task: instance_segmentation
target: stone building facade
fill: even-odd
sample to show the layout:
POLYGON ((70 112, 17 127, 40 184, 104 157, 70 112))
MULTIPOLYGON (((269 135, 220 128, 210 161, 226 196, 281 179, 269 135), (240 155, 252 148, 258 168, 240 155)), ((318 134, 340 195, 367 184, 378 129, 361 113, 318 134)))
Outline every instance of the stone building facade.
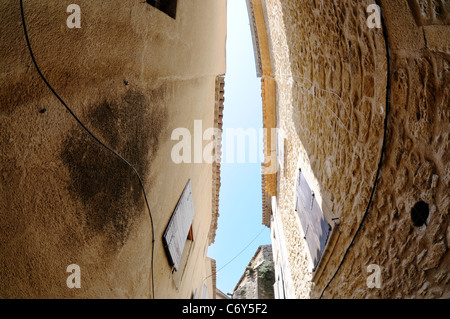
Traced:
POLYGON ((233 299, 274 299, 274 288, 273 286, 275 278, 272 250, 271 245, 264 245, 259 246, 233 291, 233 299))
POLYGON ((73 27, 73 9, 68 8, 69 3, 54 1, 0 1, 0 7, 0 159, 0 298, 192 298, 213 298, 215 293, 215 262, 207 257, 208 246, 214 241, 217 226, 220 165, 186 162, 178 164, 172 160, 172 150, 177 141, 171 136, 175 129, 184 128, 194 134, 194 121, 202 121, 203 128, 221 128, 224 88, 226 29, 226 0, 110 1, 78 1, 80 25, 73 27), (69 113, 41 79, 30 56, 22 25, 21 3, 32 50, 40 70, 56 92, 94 135, 129 161, 140 175, 148 198, 152 219, 149 214, 139 181, 132 169, 96 142, 69 113), (168 236, 173 227, 180 227, 184 237, 177 246, 168 236), (71 275, 79 275, 80 287, 68 287, 71 275), (76 264, 81 272, 67 272, 68 266, 76 264), (193 214, 187 219, 183 214, 186 210, 193 214))
POLYGON ((277 163, 276 194, 272 195, 268 186, 263 184, 263 223, 271 229, 278 296, 286 298, 450 298, 450 264, 448 248, 450 242, 449 207, 449 190, 450 177, 449 158, 450 22, 448 1, 409 0, 353 1, 249 0, 254 36, 264 32, 268 39, 268 50, 255 45, 256 62, 269 58, 276 89, 277 163), (380 28, 371 26, 368 20, 376 18, 379 7, 380 28), (330 231, 315 236, 319 243, 311 235, 329 227, 330 231))

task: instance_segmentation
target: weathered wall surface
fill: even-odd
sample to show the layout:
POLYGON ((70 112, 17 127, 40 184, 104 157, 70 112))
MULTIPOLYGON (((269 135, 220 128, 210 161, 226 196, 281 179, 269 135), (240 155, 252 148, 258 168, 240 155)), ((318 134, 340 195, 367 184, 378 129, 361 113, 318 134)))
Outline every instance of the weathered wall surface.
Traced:
MULTIPOLYGON (((226 1, 178 0, 177 19, 173 19, 142 1, 102 2, 78 1, 81 11, 81 29, 69 29, 66 25, 68 4, 56 1, 24 1, 24 8, 32 47, 40 68, 54 88, 93 133, 135 165, 143 178, 149 199, 155 226, 155 254, 154 258, 155 294, 157 298, 189 297, 197 282, 199 288, 209 266, 205 262, 208 237, 211 221, 211 192, 212 166, 207 164, 174 164, 171 160, 171 131, 179 127, 187 127, 192 133, 194 120, 198 119, 213 128, 216 75, 225 73, 226 1), (161 238, 188 178, 192 179, 195 215, 193 225, 194 243, 185 273, 196 275, 183 281, 179 288, 174 285, 161 238)), ((151 297, 150 274, 151 230, 149 217, 138 181, 129 168, 93 141, 81 128, 45 86, 32 64, 23 33, 19 2, 0 1, 1 31, 0 36, 0 215, 0 297, 5 298, 144 298, 151 297), (81 289, 68 289, 66 267, 74 263, 81 267, 81 289)))
MULTIPOLYGON (((277 88, 278 127, 284 131, 287 139, 285 168, 278 176, 278 209, 286 235, 290 267, 297 297, 319 297, 334 274, 363 217, 375 179, 383 138, 388 76, 387 57, 383 29, 368 29, 366 7, 374 1, 292 1, 266 0, 272 59, 277 88), (302 169, 319 201, 329 222, 333 226, 332 218, 339 218, 340 236, 322 273, 311 288, 312 275, 307 249, 295 209, 294 187, 298 167, 302 169)), ((323 294, 325 298, 367 297, 372 298, 416 297, 421 298, 449 297, 448 221, 449 145, 449 50, 448 3, 441 1, 397 1, 381 1, 392 57, 390 95, 386 148, 379 182, 371 208, 363 227, 337 275, 323 294), (422 199, 429 205, 430 213, 426 225, 416 228, 411 221, 411 208, 422 199), (378 264, 382 271, 382 288, 369 289, 366 284, 367 268, 371 264, 378 264)))
POLYGON ((274 299, 274 294, 273 286, 275 279, 274 264, 272 250, 272 245, 264 245, 259 247, 257 251, 247 266, 245 271, 233 292, 233 299, 274 299))

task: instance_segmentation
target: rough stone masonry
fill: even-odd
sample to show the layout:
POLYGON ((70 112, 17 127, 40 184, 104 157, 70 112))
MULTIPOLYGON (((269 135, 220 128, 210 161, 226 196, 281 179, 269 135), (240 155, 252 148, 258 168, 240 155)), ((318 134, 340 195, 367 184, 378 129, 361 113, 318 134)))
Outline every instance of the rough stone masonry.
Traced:
POLYGON ((449 106, 450 54, 450 3, 446 1, 403 0, 379 1, 384 20, 384 29, 368 28, 366 8, 375 1, 313 1, 265 0, 267 25, 269 35, 273 71, 277 86, 277 123, 286 135, 285 169, 278 175, 277 208, 282 220, 290 271, 297 298, 380 298, 450 298, 450 264, 448 246, 450 241, 449 212, 449 190, 450 175, 449 160, 450 110, 449 106), (319 278, 314 278, 308 263, 307 248, 300 231, 294 206, 296 173, 300 165, 314 178, 314 187, 320 191, 322 205, 327 207, 331 217, 339 221, 339 238, 319 278), (360 232, 337 274, 333 277, 362 220, 374 183, 383 143, 384 123, 388 111, 384 154, 378 182, 369 211, 360 232), (369 264, 380 265, 382 288, 369 289, 366 282, 369 264))

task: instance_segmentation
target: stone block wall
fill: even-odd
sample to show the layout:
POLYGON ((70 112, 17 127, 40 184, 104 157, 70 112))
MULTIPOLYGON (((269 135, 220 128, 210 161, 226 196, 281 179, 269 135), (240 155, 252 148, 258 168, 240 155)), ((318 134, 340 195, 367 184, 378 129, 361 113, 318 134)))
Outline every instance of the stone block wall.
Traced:
POLYGON ((430 298, 449 297, 448 215, 449 207, 449 151, 449 72, 448 1, 380 1, 386 29, 369 28, 366 23, 368 16, 367 7, 375 1, 305 1, 265 0, 274 77, 277 85, 277 123, 286 136, 286 158, 284 170, 278 174, 278 189, 277 206, 286 236, 290 267, 297 297, 328 298, 430 298), (305 174, 330 224, 334 227, 339 223, 339 237, 319 277, 313 279, 306 245, 295 209, 295 181, 298 168, 305 174), (366 269, 373 263, 381 268, 381 288, 368 288, 367 279, 370 274, 366 269), (385 119, 387 121, 385 145, 379 179, 369 211, 365 214, 374 185, 385 134, 385 119), (413 225, 419 211, 413 208, 420 202, 430 210, 425 224, 419 227, 413 225), (354 243, 344 260, 344 255, 355 237, 354 243), (363 220, 359 234, 355 235, 363 220))
POLYGON ((185 128, 193 133, 195 120, 202 120, 205 128, 214 126, 215 90, 216 75, 225 73, 226 0, 178 1, 176 20, 143 1, 104 2, 80 0, 75 3, 81 8, 81 29, 66 26, 68 2, 38 0, 23 2, 23 10, 32 49, 40 69, 54 89, 92 133, 126 159, 139 173, 144 185, 150 208, 146 204, 139 181, 131 168, 97 143, 81 127, 46 86, 33 65, 24 35, 20 2, 0 1, 0 18, 2 25, 0 36, 0 191, 0 298, 189 298, 195 290, 202 291, 205 280, 210 290, 211 263, 206 258, 206 247, 214 240, 215 220, 211 188, 214 170, 211 164, 176 164, 171 152, 176 142, 170 137, 176 128, 185 128), (180 283, 165 252, 162 237, 188 179, 192 181, 192 193, 195 211, 192 228, 194 240, 180 283), (67 284, 67 266, 77 264, 81 270, 81 288, 72 289, 67 284))

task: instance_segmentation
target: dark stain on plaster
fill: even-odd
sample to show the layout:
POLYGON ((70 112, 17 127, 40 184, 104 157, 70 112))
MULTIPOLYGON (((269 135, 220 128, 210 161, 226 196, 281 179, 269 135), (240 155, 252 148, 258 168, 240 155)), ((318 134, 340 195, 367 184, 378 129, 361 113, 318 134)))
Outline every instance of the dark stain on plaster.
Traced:
MULTIPOLYGON (((76 198, 80 198, 86 209, 79 215, 85 222, 85 232, 84 236, 88 239, 100 234, 106 237, 114 248, 118 248, 124 245, 136 218, 146 210, 144 197, 137 176, 129 166, 92 139, 82 128, 78 126, 70 131, 65 140, 61 157, 70 174, 69 191, 76 198)), ((103 142, 117 152, 136 168, 145 183, 153 159, 158 150, 162 133, 167 121, 167 112, 164 106, 165 90, 163 88, 151 92, 146 96, 139 92, 128 91, 121 99, 114 101, 104 101, 96 105, 92 105, 87 118, 89 127, 103 142)), ((147 194, 150 201, 152 194, 147 194)))

